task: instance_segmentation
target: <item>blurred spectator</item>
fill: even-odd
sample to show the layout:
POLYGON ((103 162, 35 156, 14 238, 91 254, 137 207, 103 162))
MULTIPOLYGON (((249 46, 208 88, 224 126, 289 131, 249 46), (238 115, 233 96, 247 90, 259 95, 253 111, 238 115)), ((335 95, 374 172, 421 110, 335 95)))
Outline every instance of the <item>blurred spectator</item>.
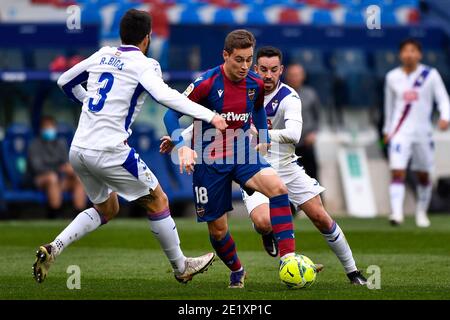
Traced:
POLYGON ((65 139, 57 139, 56 123, 54 118, 48 116, 44 116, 41 121, 40 132, 40 136, 36 138, 32 141, 28 150, 29 172, 35 186, 46 193, 48 198, 48 212, 49 218, 54 218, 62 206, 64 191, 71 191, 73 195, 73 203, 76 210, 81 212, 86 206, 86 196, 79 178, 75 175, 74 171, 68 160, 68 147, 65 139))
POLYGON ((302 136, 300 141, 296 146, 296 154, 301 157, 300 162, 304 167, 306 173, 312 177, 317 179, 318 172, 318 168, 316 159, 314 146, 316 142, 316 137, 318 129, 320 107, 320 101, 316 92, 313 88, 303 85, 306 77, 305 71, 302 65, 297 63, 287 66, 285 79, 287 84, 297 91, 299 93, 302 103, 302 113, 303 121, 302 136))

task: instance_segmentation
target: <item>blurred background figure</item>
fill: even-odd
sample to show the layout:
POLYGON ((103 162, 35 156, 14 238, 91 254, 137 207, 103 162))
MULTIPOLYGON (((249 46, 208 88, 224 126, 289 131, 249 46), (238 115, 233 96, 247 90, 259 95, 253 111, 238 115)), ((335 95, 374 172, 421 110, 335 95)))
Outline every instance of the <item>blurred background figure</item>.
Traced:
POLYGON ((317 134, 319 127, 320 101, 316 92, 313 88, 304 84, 306 77, 306 73, 302 65, 297 63, 295 63, 288 66, 286 72, 286 83, 299 93, 302 104, 303 128, 300 142, 296 146, 296 154, 301 157, 299 160, 308 175, 316 179, 318 178, 318 166, 315 153, 315 146, 317 134))
POLYGON ((81 183, 79 179, 75 174, 68 160, 68 147, 65 140, 57 138, 56 120, 50 116, 43 116, 41 122, 40 131, 40 135, 31 141, 28 151, 28 173, 35 187, 45 192, 48 199, 48 218, 54 218, 63 205, 63 192, 68 191, 72 192, 73 196, 73 205, 77 211, 83 210, 86 206, 86 197, 81 183))

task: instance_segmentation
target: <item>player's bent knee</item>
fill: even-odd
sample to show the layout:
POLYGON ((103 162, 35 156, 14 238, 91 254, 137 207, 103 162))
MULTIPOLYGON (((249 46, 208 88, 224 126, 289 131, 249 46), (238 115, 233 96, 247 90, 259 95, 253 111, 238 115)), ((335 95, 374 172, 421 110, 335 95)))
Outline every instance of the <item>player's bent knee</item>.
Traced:
POLYGON ((228 231, 228 227, 226 226, 211 226, 210 224, 209 229, 210 236, 215 240, 218 241, 224 239, 228 231))
POLYGON ((252 219, 255 229, 260 233, 264 234, 268 233, 272 231, 272 228, 269 214, 262 214, 256 211, 252 213, 252 219))

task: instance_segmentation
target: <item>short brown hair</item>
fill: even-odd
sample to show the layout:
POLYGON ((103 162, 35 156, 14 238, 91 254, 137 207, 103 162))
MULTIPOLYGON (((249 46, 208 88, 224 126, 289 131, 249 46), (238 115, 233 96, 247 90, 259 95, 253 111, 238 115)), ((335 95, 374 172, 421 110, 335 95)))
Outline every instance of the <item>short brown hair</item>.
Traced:
POLYGON ((234 49, 244 49, 255 46, 256 42, 254 35, 250 32, 244 29, 239 29, 231 32, 226 36, 224 46, 224 50, 228 52, 230 54, 232 53, 234 49))

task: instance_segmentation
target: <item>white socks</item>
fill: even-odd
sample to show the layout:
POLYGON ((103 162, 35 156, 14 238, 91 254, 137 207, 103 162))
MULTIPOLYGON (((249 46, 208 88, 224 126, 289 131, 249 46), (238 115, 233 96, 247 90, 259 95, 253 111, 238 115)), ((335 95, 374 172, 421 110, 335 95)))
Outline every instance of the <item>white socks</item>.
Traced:
POLYGON ((403 222, 403 208, 405 193, 405 184, 402 182, 391 182, 389 190, 390 194, 391 210, 391 214, 390 219, 392 219, 398 222, 403 222))
POLYGON ((101 217, 95 208, 90 208, 85 210, 78 214, 75 218, 55 239, 51 244, 55 250, 55 256, 59 255, 65 248, 75 241, 79 240, 85 235, 90 232, 98 228, 102 223, 101 217))
POLYGON ((186 258, 183 253, 180 247, 180 242, 178 234, 175 223, 170 214, 169 208, 159 213, 153 214, 147 214, 150 221, 151 230, 154 235, 158 240, 162 249, 165 253, 171 264, 176 274, 182 274, 185 270, 185 264, 186 258))
POLYGON ((430 183, 426 185, 418 184, 416 189, 417 195, 417 200, 416 213, 426 213, 428 209, 432 194, 432 184, 430 183))
POLYGON ((334 222, 334 225, 330 231, 330 233, 322 233, 329 246, 338 258, 343 266, 346 273, 349 273, 357 270, 356 264, 354 259, 349 245, 342 231, 336 222, 334 222))

